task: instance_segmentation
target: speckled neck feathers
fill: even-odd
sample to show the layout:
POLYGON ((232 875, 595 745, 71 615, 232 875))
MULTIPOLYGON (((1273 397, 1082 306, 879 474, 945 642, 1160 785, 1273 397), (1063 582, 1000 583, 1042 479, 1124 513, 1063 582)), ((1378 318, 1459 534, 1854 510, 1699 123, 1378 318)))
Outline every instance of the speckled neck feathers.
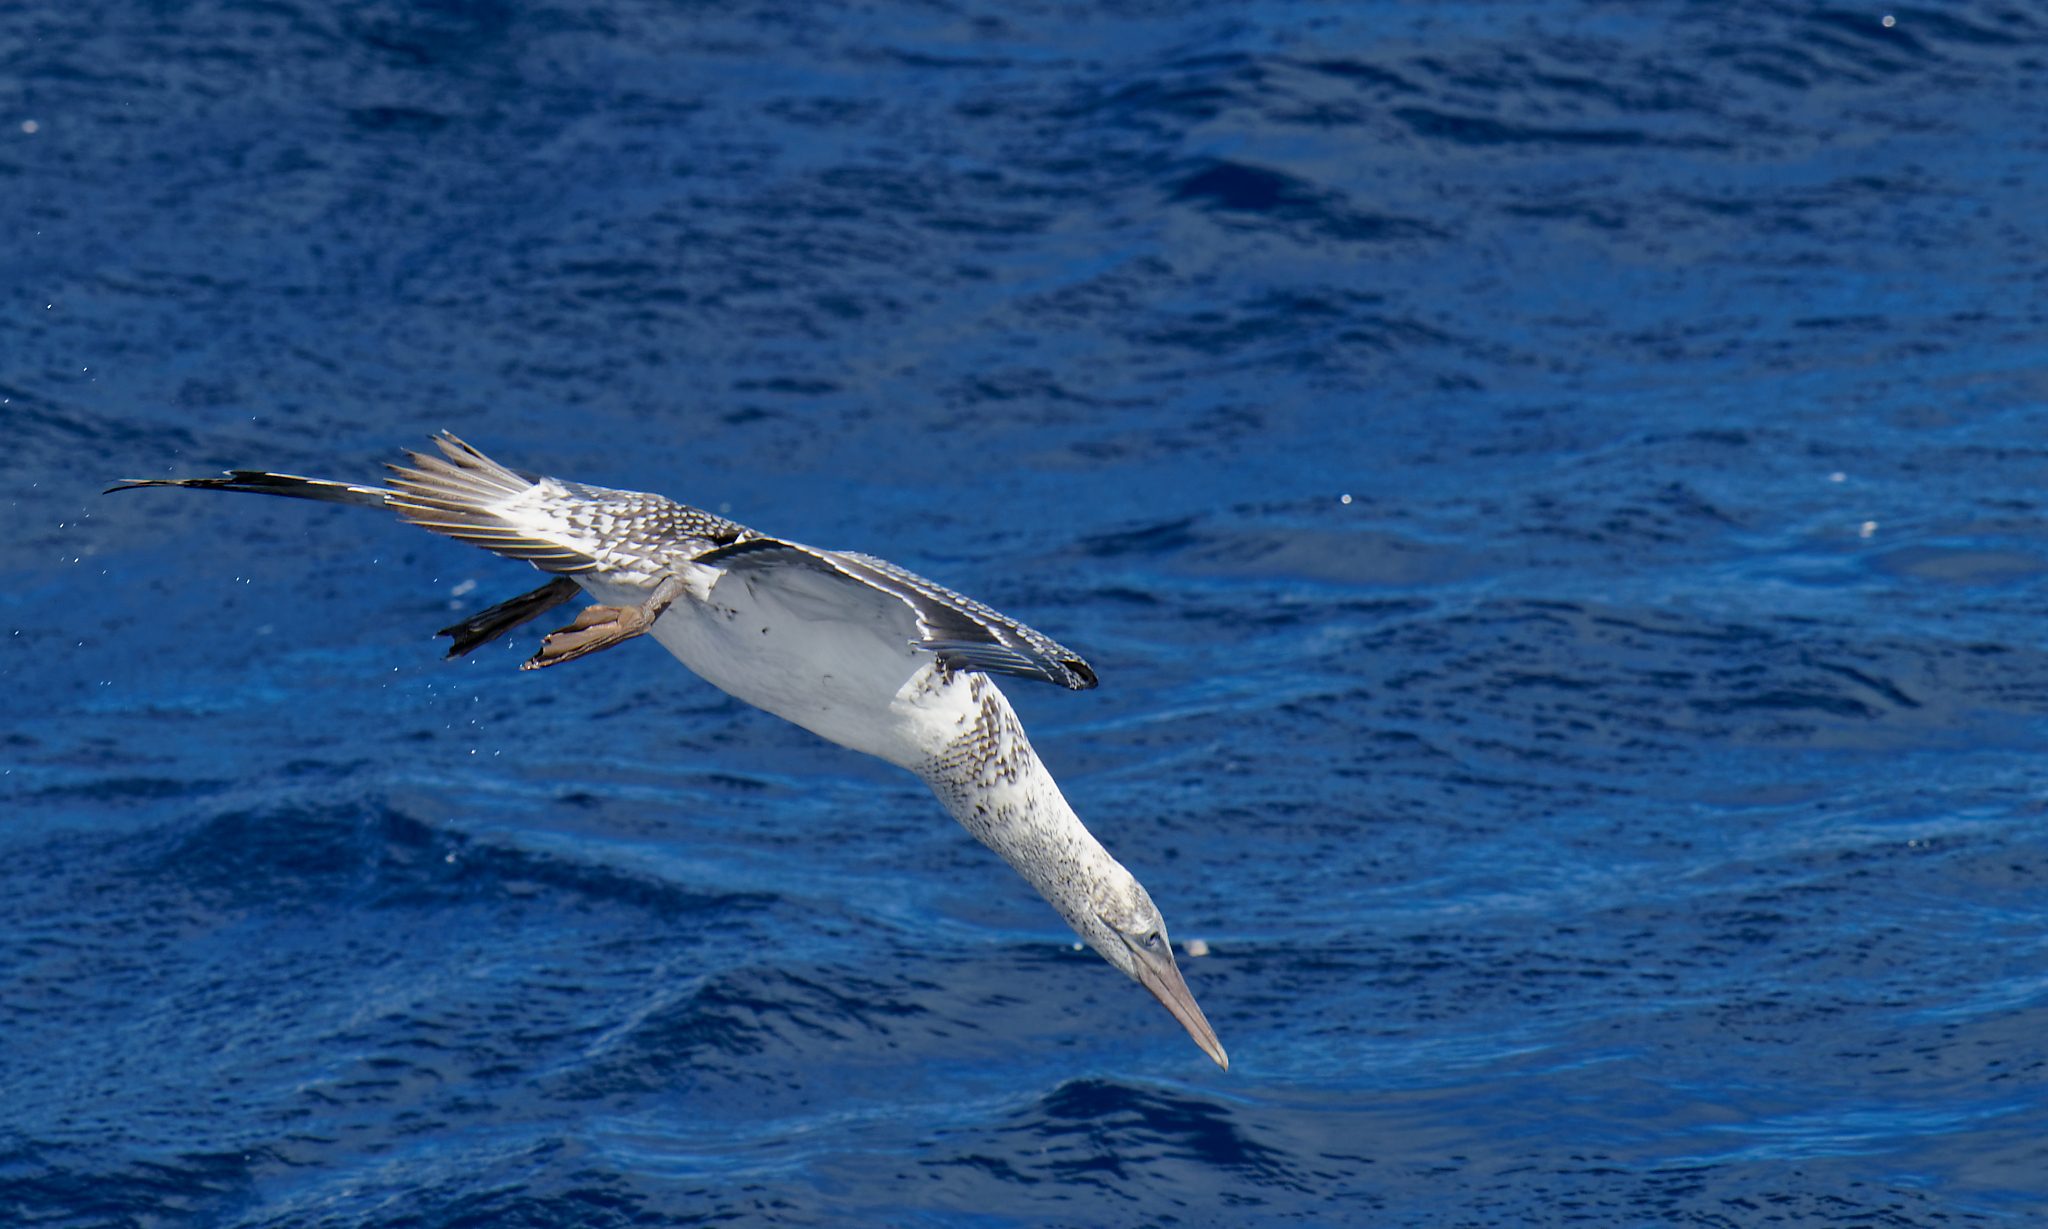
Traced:
POLYGON ((946 808, 977 839, 1000 855, 1047 899, 1078 932, 1083 920, 1093 920, 1093 888, 1109 878, 1128 879, 1128 873, 1084 826, 1035 752, 1009 701, 991 679, 971 674, 953 685, 963 686, 970 704, 968 720, 956 736, 915 769, 946 808))

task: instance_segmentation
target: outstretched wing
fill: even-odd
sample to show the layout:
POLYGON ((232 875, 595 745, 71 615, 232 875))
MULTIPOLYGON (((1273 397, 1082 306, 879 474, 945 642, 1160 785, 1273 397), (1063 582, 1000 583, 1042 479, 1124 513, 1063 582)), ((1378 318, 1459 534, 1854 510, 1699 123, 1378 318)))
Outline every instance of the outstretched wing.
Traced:
POLYGON ((545 477, 530 477, 497 463, 445 430, 434 438, 440 457, 409 451, 410 466, 393 465, 386 503, 408 522, 554 573, 617 572, 647 576, 658 574, 677 554, 692 555, 709 544, 730 542, 748 532, 732 521, 657 495, 597 487, 545 477))
POLYGON ((901 604, 908 617, 904 625, 910 647, 930 652, 951 668, 1034 679, 1081 691, 1097 686, 1097 674, 1079 655, 1042 634, 986 606, 887 561, 861 554, 823 550, 768 537, 755 537, 698 555, 697 561, 738 575, 755 570, 795 567, 861 591, 848 594, 850 604, 865 605, 879 597, 901 604))

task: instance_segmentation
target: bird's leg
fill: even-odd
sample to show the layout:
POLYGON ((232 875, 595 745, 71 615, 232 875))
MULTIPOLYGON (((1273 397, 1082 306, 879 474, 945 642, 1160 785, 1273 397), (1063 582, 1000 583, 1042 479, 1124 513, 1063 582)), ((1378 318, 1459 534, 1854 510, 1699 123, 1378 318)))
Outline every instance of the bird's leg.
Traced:
POLYGON ((545 636, 540 651, 521 665, 523 669, 536 669, 558 664, 605 649, 648 632, 660 616, 685 590, 683 581, 667 574, 640 605, 631 607, 598 605, 585 608, 570 625, 545 636))
POLYGON ((498 604, 439 631, 437 635, 454 637, 447 654, 448 659, 461 656, 569 600, 581 588, 571 579, 562 576, 535 590, 498 604))

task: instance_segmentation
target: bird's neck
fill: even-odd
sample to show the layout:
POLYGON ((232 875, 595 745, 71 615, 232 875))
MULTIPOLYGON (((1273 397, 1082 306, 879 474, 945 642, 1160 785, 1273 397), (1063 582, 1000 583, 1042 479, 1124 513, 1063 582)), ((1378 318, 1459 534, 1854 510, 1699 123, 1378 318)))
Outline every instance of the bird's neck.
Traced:
POLYGON ((1055 781, 1035 753, 1011 706, 992 680, 977 673, 966 677, 968 708, 953 734, 917 770, 945 807, 977 839, 995 851, 1035 887, 1078 931, 1089 903, 1087 885, 1103 881, 1111 868, 1122 870, 1069 806, 1055 781))

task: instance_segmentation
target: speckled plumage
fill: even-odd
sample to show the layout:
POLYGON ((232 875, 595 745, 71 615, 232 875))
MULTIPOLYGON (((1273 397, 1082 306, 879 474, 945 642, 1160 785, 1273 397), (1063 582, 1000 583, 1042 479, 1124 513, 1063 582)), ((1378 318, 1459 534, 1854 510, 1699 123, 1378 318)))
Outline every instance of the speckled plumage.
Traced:
POLYGON ((1032 884, 1098 954, 1151 991, 1220 1066, 1228 1059, 1178 972, 1161 915, 1144 889, 1081 823, 1038 756, 992 674, 1035 679, 1078 690, 1096 686, 1096 674, 1079 655, 1029 627, 892 563, 868 555, 824 550, 761 534, 722 517, 658 496, 519 474, 445 432, 435 440, 439 454, 410 453, 410 465, 394 465, 388 490, 249 470, 220 478, 128 483, 239 491, 387 507, 412 524, 531 564, 558 579, 444 629, 462 653, 567 600, 569 580, 600 602, 548 637, 528 666, 548 666, 648 634, 715 687, 846 747, 884 759, 920 775, 955 819, 1032 884))
POLYGON ((658 495, 590 486, 545 477, 529 478, 499 465, 455 437, 444 433, 435 440, 444 456, 409 451, 410 466, 393 465, 387 502, 407 522, 513 558, 524 559, 543 571, 560 574, 595 572, 648 581, 711 550, 754 535, 733 521, 658 495))
POLYGON ((1143 888, 1079 821, 1035 751, 1007 698, 990 678, 973 675, 950 685, 964 692, 972 717, 917 770, 941 802, 969 833, 999 854, 1049 901, 1073 929, 1100 951, 1115 932, 1169 946, 1162 918, 1143 888))

